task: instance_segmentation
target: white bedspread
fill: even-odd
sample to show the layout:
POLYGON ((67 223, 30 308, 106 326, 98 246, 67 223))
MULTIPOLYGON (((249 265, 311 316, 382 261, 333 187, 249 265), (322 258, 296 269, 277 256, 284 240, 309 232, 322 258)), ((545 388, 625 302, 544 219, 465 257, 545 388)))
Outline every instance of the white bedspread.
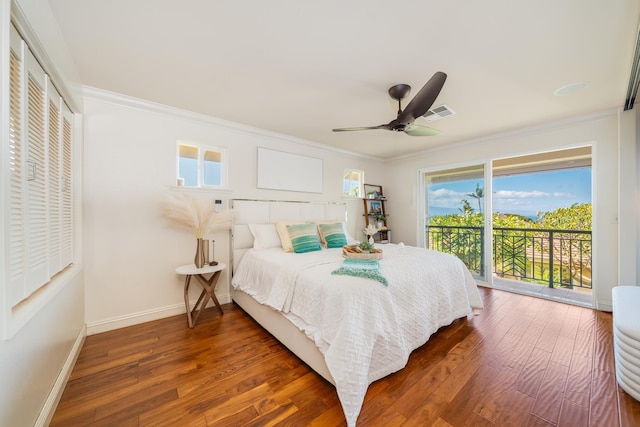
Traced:
POLYGON ((475 281, 460 259, 447 254, 413 247, 389 244, 383 247, 384 257, 380 262, 381 273, 389 280, 388 288, 376 281, 357 277, 330 275, 331 271, 339 267, 343 260, 341 249, 332 249, 302 254, 285 253, 280 249, 258 251, 250 250, 244 255, 232 280, 232 285, 250 295, 260 302, 281 311, 313 341, 324 355, 326 363, 336 383, 337 392, 349 426, 355 425, 369 384, 404 367, 411 352, 425 343, 437 329, 471 313, 471 308, 482 308, 482 303, 475 281))

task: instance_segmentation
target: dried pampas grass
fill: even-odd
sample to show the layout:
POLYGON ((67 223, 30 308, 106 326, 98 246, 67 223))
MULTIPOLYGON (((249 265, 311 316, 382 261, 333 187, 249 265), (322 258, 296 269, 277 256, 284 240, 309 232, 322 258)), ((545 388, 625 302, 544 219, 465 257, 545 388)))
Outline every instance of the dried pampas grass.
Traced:
POLYGON ((194 196, 189 194, 179 193, 178 194, 166 196, 160 203, 160 208, 162 213, 170 223, 179 227, 188 229, 193 232, 196 238, 200 238, 212 232, 217 230, 230 228, 235 212, 228 210, 215 213, 213 200, 200 201, 194 196))

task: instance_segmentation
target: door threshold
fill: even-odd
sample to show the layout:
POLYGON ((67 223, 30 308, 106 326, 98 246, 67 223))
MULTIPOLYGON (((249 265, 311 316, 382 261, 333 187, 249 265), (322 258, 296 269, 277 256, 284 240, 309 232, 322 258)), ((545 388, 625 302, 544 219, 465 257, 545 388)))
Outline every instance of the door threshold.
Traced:
POLYGON ((546 299, 593 309, 593 299, 591 290, 574 290, 562 288, 550 288, 547 286, 534 284, 525 282, 494 277, 491 284, 479 281, 478 285, 505 291, 546 299))

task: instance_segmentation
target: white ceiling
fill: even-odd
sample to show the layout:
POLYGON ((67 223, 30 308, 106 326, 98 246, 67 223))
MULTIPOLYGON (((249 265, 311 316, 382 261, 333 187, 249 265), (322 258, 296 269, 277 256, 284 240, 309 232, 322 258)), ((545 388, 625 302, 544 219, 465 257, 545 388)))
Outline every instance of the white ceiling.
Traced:
POLYGON ((640 15, 640 2, 636 0, 393 0, 330 0, 316 1, 284 0, 181 0, 49 0, 84 84, 356 152, 386 158, 409 154, 442 145, 583 115, 624 105, 640 15), (397 108, 387 94, 388 87, 401 82, 413 86, 411 98, 437 70, 449 74, 445 85, 434 105, 446 104, 458 114, 429 124, 421 117, 417 121, 443 131, 436 137, 414 137, 384 130, 332 133, 331 128, 380 125, 395 118, 397 108), (555 89, 574 82, 589 82, 588 88, 568 96, 554 96, 555 89))

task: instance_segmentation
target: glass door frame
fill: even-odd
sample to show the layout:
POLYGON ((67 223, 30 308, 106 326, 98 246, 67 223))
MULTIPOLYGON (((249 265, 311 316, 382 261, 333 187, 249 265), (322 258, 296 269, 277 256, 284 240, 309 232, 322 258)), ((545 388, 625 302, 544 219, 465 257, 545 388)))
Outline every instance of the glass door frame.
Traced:
POLYGON ((417 246, 426 248, 427 217, 427 202, 428 204, 426 179, 427 175, 431 175, 456 169, 478 166, 483 168, 483 181, 485 198, 483 196, 484 228, 484 236, 483 234, 484 248, 483 260, 484 266, 484 278, 476 278, 477 281, 491 286, 493 274, 493 267, 492 256, 493 252, 492 225, 492 160, 486 160, 481 162, 473 162, 454 164, 449 164, 445 167, 431 167, 418 169, 417 178, 418 203, 417 246))

